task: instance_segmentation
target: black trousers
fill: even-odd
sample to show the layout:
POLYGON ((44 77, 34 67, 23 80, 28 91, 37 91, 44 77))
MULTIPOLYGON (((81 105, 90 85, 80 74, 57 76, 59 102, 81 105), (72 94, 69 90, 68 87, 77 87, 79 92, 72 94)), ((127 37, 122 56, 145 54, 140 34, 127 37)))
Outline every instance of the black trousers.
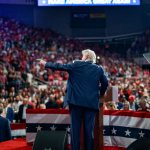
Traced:
POLYGON ((16 113, 15 116, 15 118, 13 118, 17 121, 15 122, 18 123, 18 113, 16 113))
POLYGON ((69 108, 71 119, 71 128, 70 132, 71 136, 71 149, 69 150, 80 150, 80 130, 82 121, 83 119, 84 135, 84 150, 94 150, 94 138, 93 131, 95 122, 96 110, 84 107, 72 105, 73 104, 69 104, 69 108))
POLYGON ((21 118, 20 123, 26 123, 26 119, 22 119, 21 118))

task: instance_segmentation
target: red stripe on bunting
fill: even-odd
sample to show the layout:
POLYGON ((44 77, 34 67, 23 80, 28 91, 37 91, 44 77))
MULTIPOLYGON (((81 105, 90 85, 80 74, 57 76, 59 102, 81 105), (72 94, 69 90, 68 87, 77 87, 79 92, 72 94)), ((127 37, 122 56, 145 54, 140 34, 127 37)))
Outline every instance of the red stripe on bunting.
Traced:
POLYGON ((27 142, 28 147, 29 146, 33 146, 34 142, 27 142))
MULTIPOLYGON (((104 110, 104 115, 120 116, 126 116, 133 117, 146 118, 150 118, 150 113, 148 112, 144 112, 138 111, 140 112, 136 111, 131 111, 119 110, 121 111, 117 110, 104 110)), ((28 114, 69 114, 69 109, 27 109, 26 112, 28 114)))
POLYGON ((104 113, 102 114, 106 115, 119 116, 126 116, 133 117, 146 118, 150 118, 150 113, 149 112, 135 111, 131 111, 119 110, 121 111, 117 110, 104 110, 104 113))
POLYGON ((26 129, 26 123, 18 123, 16 124, 10 124, 11 130, 17 130, 22 129, 26 129))
POLYGON ((103 150, 125 150, 127 148, 118 147, 114 146, 116 147, 110 146, 105 146, 104 145, 103 150))
POLYGON ((29 114, 70 114, 69 111, 69 109, 26 109, 26 113, 29 114))

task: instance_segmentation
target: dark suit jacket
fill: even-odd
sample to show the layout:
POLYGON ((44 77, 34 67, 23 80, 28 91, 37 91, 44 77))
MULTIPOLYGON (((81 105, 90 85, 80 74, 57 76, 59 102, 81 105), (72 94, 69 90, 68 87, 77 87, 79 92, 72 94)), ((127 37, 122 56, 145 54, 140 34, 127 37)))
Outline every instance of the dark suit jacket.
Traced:
POLYGON ((103 68, 95 64, 91 61, 85 61, 87 62, 79 61, 75 61, 75 63, 67 64, 54 63, 48 62, 45 64, 45 68, 50 68, 55 70, 66 71, 69 73, 69 77, 68 79, 65 97, 64 103, 64 107, 69 103, 74 105, 81 106, 85 107, 99 110, 99 97, 98 93, 99 89, 99 81, 101 82, 101 86, 100 93, 102 97, 105 93, 107 89, 108 85, 108 81, 106 76, 105 75, 103 68))
POLYGON ((123 103, 119 102, 118 103, 117 109, 119 109, 119 110, 123 108, 123 103))
POLYGON ((14 112, 12 108, 8 107, 7 109, 7 113, 6 118, 11 122, 13 122, 13 120, 15 116, 14 112))
MULTIPOLYGON (((18 115, 18 121, 19 119, 21 123, 22 122, 22 118, 24 105, 22 105, 24 104, 20 105, 18 115)), ((27 107, 27 109, 33 109, 33 106, 28 104, 27 107)))
MULTIPOLYGON (((139 107, 139 106, 135 101, 135 110, 137 111, 139 107)), ((130 105, 130 107, 131 107, 131 106, 130 105)))
POLYGON ((0 116, 0 142, 2 142, 7 141, 12 139, 11 134, 11 132, 9 120, 0 116))
POLYGON ((139 105, 136 103, 135 102, 135 106, 136 112, 139 108, 139 105))
POLYGON ((56 101, 50 102, 50 101, 46 103, 46 109, 59 109, 59 105, 56 101))

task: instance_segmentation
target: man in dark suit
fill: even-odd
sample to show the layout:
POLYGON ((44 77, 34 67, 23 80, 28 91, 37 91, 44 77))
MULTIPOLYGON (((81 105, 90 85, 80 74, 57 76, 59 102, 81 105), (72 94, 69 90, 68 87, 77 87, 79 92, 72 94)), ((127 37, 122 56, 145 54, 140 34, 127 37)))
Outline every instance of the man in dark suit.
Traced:
POLYGON ((1 115, 3 112, 3 108, 4 107, 0 106, 0 142, 2 142, 7 141, 12 139, 11 133, 10 124, 8 119, 2 117, 1 115))
POLYGON ((130 95, 128 99, 130 106, 131 109, 135 111, 137 111, 139 109, 139 105, 135 102, 134 103, 135 97, 134 95, 130 95))
POLYGON ((55 95, 51 94, 50 93, 49 100, 46 104, 46 109, 59 109, 59 104, 55 101, 54 100, 54 96, 55 95))
POLYGON ((7 101, 4 101, 3 103, 3 107, 5 118, 6 118, 11 122, 13 122, 13 120, 15 116, 14 112, 12 108, 8 107, 8 105, 7 101))
POLYGON ((96 56, 93 50, 85 50, 81 53, 83 54, 82 61, 75 61, 74 63, 68 64, 62 64, 56 63, 46 62, 40 59, 38 59, 39 62, 47 68, 54 69, 54 70, 67 71, 69 74, 68 83, 67 81, 66 93, 64 103, 64 108, 69 102, 69 108, 71 119, 71 150, 79 150, 80 148, 80 129, 82 120, 83 120, 84 130, 84 149, 87 150, 94 150, 94 139, 93 132, 95 120, 96 111, 100 110, 99 109, 99 93, 98 95, 99 87, 99 81, 101 82, 100 95, 100 96, 104 96, 108 86, 108 81, 105 75, 103 68, 95 64, 96 60, 96 56))
POLYGON ((24 104, 20 105, 18 115, 19 120, 18 118, 18 123, 26 123, 26 109, 33 109, 33 106, 28 104, 29 102, 27 98, 25 98, 23 99, 23 103, 24 104))

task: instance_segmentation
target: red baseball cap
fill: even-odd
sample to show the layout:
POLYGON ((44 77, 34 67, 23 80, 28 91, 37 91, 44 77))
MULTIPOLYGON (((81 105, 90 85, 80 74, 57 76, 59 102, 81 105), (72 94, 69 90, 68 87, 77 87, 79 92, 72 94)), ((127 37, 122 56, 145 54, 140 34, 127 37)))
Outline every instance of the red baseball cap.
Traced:
POLYGON ((143 92, 141 91, 139 91, 139 94, 143 94, 143 92))
POLYGON ((134 100, 135 98, 135 96, 134 95, 130 95, 128 99, 130 100, 134 100))

